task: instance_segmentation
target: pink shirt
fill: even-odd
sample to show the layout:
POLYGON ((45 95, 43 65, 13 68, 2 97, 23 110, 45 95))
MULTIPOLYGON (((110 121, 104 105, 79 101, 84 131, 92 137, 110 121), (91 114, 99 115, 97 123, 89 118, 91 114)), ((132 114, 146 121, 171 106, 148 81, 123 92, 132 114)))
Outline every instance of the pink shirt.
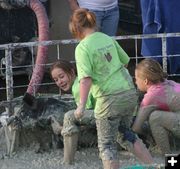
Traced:
POLYGON ((133 125, 133 130, 136 132, 141 132, 141 128, 144 122, 148 119, 150 115, 153 111, 158 110, 169 112, 175 112, 180 113, 180 84, 173 81, 168 80, 164 80, 166 81, 158 84, 156 84, 152 85, 147 91, 147 93, 145 94, 143 99, 141 103, 139 111, 135 121, 133 125))
MULTIPOLYGON (((146 94, 145 94, 140 106, 141 111, 147 107, 155 107, 153 108, 159 110, 170 111, 175 112, 180 111, 180 84, 170 80, 165 80, 165 82, 160 83, 153 85, 148 89, 146 94)), ((151 110, 152 112, 152 109, 151 110)))

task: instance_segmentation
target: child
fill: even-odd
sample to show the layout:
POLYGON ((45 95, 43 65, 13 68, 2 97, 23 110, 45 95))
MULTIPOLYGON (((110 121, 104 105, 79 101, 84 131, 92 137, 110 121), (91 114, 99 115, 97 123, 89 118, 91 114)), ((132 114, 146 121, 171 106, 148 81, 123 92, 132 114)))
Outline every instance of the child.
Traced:
POLYGON ((174 82, 166 79, 167 75, 163 72, 162 68, 158 62, 152 59, 144 59, 136 66, 135 73, 136 84, 140 91, 146 92, 142 101, 140 107, 136 120, 132 127, 135 132, 140 133, 142 132, 142 126, 144 122, 148 120, 150 125, 151 131, 156 143, 163 153, 170 153, 169 132, 176 136, 180 137, 180 84, 174 82))
MULTIPOLYGON (((64 141, 64 163, 67 164, 71 164, 74 162, 74 158, 77 146, 79 129, 78 125, 84 125, 95 126, 95 121, 93 108, 94 108, 95 101, 90 93, 86 105, 86 109, 84 113, 84 116, 80 119, 76 119, 74 115, 74 113, 75 109, 70 111, 65 114, 64 119, 63 125, 61 133, 63 137, 64 141)), ((55 62, 52 66, 50 72, 53 79, 58 87, 65 92, 72 90, 73 97, 75 98, 75 101, 78 105, 79 101, 79 83, 77 79, 76 70, 70 62, 63 60, 62 60, 55 62)))
MULTIPOLYGON (((96 99, 95 110, 96 125, 98 137, 98 146, 104 169, 119 169, 119 162, 117 154, 116 139, 119 125, 128 130, 129 130, 131 115, 137 103, 137 97, 135 88, 131 77, 125 67, 129 61, 129 57, 114 39, 100 32, 96 32, 96 19, 93 13, 85 9, 77 9, 72 16, 69 24, 70 30, 74 37, 80 41, 75 51, 75 55, 78 73, 78 79, 80 83, 80 102, 75 112, 75 116, 78 120, 83 116, 89 91, 91 90, 93 97, 96 99)), ((151 157, 138 139, 130 136, 129 140, 132 141, 134 150, 141 150, 137 153, 141 154, 147 163, 151 163, 152 159, 151 157)))

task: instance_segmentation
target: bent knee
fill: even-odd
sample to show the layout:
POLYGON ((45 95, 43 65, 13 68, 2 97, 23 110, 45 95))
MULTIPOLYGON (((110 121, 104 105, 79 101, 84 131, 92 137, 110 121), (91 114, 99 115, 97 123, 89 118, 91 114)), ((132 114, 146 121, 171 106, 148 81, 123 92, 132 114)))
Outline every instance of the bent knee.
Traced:
POLYGON ((74 112, 76 110, 72 110, 68 111, 67 113, 65 113, 64 117, 64 121, 67 120, 68 121, 74 119, 75 119, 74 112))
POLYGON ((155 122, 159 122, 161 119, 162 111, 153 111, 150 116, 149 119, 149 123, 151 124, 155 122))

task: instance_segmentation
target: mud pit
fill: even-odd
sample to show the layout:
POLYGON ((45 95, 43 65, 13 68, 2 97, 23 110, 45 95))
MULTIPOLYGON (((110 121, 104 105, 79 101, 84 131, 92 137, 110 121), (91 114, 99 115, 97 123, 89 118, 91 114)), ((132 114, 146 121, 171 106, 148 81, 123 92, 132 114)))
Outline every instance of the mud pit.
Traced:
MULTIPOLYGON (((29 107, 23 106, 21 99, 16 106, 16 115, 20 118, 20 123, 16 123, 16 130, 18 131, 19 135, 15 142, 16 144, 14 151, 10 157, 6 156, 7 149, 5 137, 3 128, 0 129, 0 169, 26 169, 24 168, 33 169, 55 169, 59 168, 64 169, 102 169, 102 164, 98 153, 96 132, 95 128, 88 128, 82 125, 79 139, 78 150, 75 157, 75 165, 71 166, 65 166, 62 164, 63 158, 63 144, 61 135, 57 135, 53 132, 49 118, 50 114, 52 116, 62 125, 63 121, 64 113, 76 107, 74 101, 66 97, 62 98, 42 97, 38 97, 37 100, 38 104, 37 108, 32 110, 29 107)), ((123 150, 119 150, 120 161, 121 167, 132 165, 140 164, 140 162, 135 158, 133 154, 123 150)), ((158 168, 164 164, 164 157, 160 156, 157 154, 153 154, 154 159, 156 164, 160 165, 158 168)))
MULTIPOLYGON (((8 130, 7 134, 8 132, 10 139, 11 143, 13 139, 11 130, 16 132, 16 137, 14 143, 14 150, 15 152, 19 151, 19 148, 24 148, 33 147, 35 152, 39 152, 48 151, 51 149, 62 148, 63 146, 62 137, 60 133, 54 132, 52 127, 52 123, 57 122, 62 126, 63 122, 64 114, 68 111, 76 108, 74 101, 75 100, 69 99, 66 97, 62 98, 42 97, 37 97, 35 101, 36 101, 36 107, 32 108, 22 102, 22 97, 17 99, 17 103, 15 107, 15 116, 9 117, 13 119, 9 126, 4 128, 8 130), (11 117, 15 117, 14 119, 11 117)), ((90 128, 86 126, 81 126, 80 130, 79 139, 79 146, 84 147, 92 147, 97 145, 97 139, 96 132, 95 128, 90 128)), ((0 139, 4 139, 1 133, 0 139)), ((2 134, 3 132, 3 128, 0 129, 2 134)), ((7 148, 8 149, 8 145, 7 148)))

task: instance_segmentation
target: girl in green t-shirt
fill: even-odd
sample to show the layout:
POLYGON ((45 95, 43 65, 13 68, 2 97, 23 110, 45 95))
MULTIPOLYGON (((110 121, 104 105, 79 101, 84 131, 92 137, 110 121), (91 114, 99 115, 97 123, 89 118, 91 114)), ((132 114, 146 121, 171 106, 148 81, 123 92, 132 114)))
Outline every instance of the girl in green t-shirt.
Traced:
POLYGON ((80 97, 78 106, 74 114, 77 119, 83 117, 89 92, 91 90, 92 94, 96 101, 94 112, 95 112, 96 124, 98 139, 98 146, 104 169, 119 169, 119 162, 117 152, 116 141, 118 133, 124 134, 126 140, 131 141, 131 147, 134 151, 135 155, 141 159, 144 163, 152 163, 152 157, 142 143, 130 130, 130 121, 133 111, 137 104, 137 97, 135 88, 131 77, 125 66, 130 60, 128 56, 115 40, 107 35, 96 31, 96 19, 93 13, 85 9, 77 9, 71 17, 69 25, 70 30, 73 36, 80 41, 76 48, 75 52, 76 66, 77 64, 78 79, 80 83, 80 97))
MULTIPOLYGON (((78 125, 79 126, 84 125, 88 125, 94 127, 95 127, 95 125, 94 110, 93 112, 95 101, 90 92, 89 94, 86 105, 86 109, 84 113, 84 116, 79 119, 75 118, 74 114, 75 110, 71 110, 65 114, 63 122, 63 125, 61 133, 63 137, 64 141, 64 163, 67 164, 71 164, 74 162, 74 158, 77 146, 79 129, 78 125)), ((65 92, 71 91, 77 105, 78 107, 79 101, 79 83, 77 79, 76 69, 74 65, 71 63, 65 60, 59 60, 52 65, 50 72, 53 79, 58 87, 65 92)))

